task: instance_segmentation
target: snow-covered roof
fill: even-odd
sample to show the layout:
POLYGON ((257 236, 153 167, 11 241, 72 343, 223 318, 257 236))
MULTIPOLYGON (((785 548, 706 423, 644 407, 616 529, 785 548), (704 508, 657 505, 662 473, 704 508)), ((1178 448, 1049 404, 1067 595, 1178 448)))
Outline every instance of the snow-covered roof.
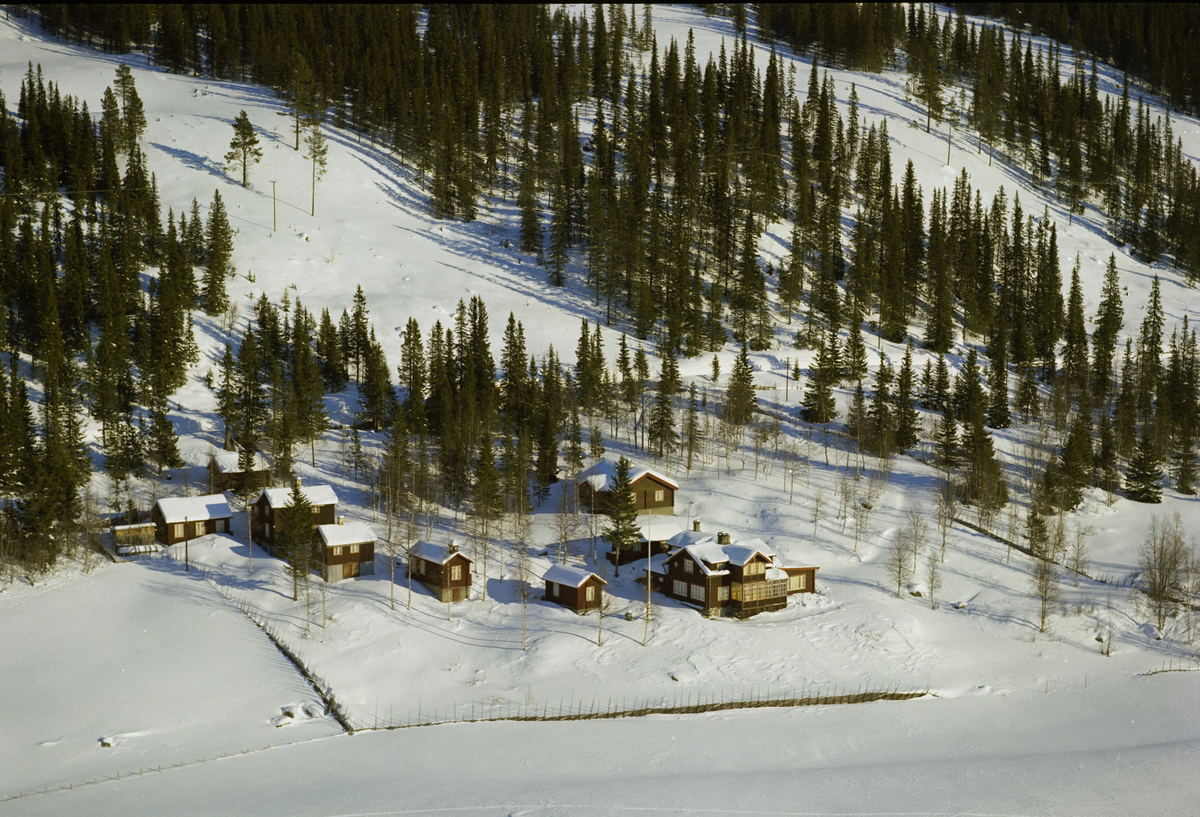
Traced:
POLYGON ((765 576, 766 580, 782 580, 788 578, 788 573, 783 569, 771 566, 767 568, 765 572, 765 576))
POLYGON ((575 568, 562 565, 554 565, 547 570, 543 577, 545 581, 578 588, 591 577, 595 576, 603 584, 608 584, 597 573, 580 568, 575 568))
POLYGON ((410 557, 419 558, 438 564, 446 564, 452 556, 457 555, 461 556, 471 563, 474 561, 462 551, 457 549, 452 550, 450 546, 419 540, 411 550, 410 557))
MULTIPOLYGON (((312 506, 334 505, 338 504, 338 499, 332 487, 328 485, 314 485, 310 486, 301 486, 301 491, 312 506)), ((274 508, 282 508, 291 505, 292 488, 269 488, 263 490, 259 497, 266 496, 269 507, 274 508)))
POLYGON ((683 529, 683 525, 674 517, 649 515, 640 518, 637 526, 642 541, 666 541, 680 533, 683 529))
MULTIPOLYGON (((580 472, 576 478, 579 483, 587 482, 595 491, 609 491, 616 483, 616 471, 617 463, 609 459, 602 459, 580 472)), ((680 486, 667 477, 656 471, 632 463, 629 470, 629 479, 631 484, 647 476, 676 490, 680 486)))
POLYGON ((326 546, 339 546, 364 543, 373 543, 377 538, 373 530, 366 523, 354 522, 343 524, 326 524, 317 526, 317 532, 326 546))
POLYGON ((775 552, 759 539, 752 539, 736 544, 718 544, 717 535, 691 531, 685 531, 670 540, 669 545, 678 549, 667 558, 674 558, 679 552, 686 552, 691 555, 705 575, 725 575, 728 570, 714 569, 708 565, 721 565, 726 563, 741 566, 747 565, 756 555, 762 555, 769 563, 773 563, 775 552))
POLYGON ((167 524, 172 524, 187 521, 204 521, 231 517, 232 514, 223 494, 192 497, 161 498, 155 503, 167 524))
MULTIPOLYGON (((236 473, 241 471, 239 463, 239 451, 221 451, 213 452, 212 459, 219 473, 236 473)), ((269 466, 263 456, 257 453, 254 456, 252 470, 259 471, 268 470, 269 466)))

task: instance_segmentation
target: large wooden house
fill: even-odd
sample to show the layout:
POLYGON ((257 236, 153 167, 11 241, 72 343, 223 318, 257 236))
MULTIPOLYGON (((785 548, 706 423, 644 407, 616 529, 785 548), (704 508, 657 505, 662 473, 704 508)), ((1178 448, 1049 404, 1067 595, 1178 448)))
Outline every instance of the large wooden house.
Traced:
POLYGON ((374 550, 376 538, 374 531, 366 524, 354 522, 347 524, 339 520, 338 524, 320 524, 316 529, 317 558, 324 581, 337 581, 374 573, 374 550))
POLYGON ((231 490, 235 492, 250 491, 265 488, 270 482, 270 471, 266 460, 259 454, 254 454, 253 463, 249 471, 242 470, 239 460, 239 454, 235 451, 217 451, 212 454, 208 466, 211 492, 215 494, 231 490))
POLYGON ((473 560, 460 551, 457 544, 452 542, 449 546, 437 544, 421 540, 410 551, 408 566, 409 575, 422 583, 441 601, 447 603, 470 599, 473 560))
MULTIPOLYGON (((660 473, 638 465, 630 465, 629 478, 637 514, 660 514, 673 515, 675 495, 679 487, 676 483, 660 473)), ((577 475, 579 508, 592 513, 607 513, 610 493, 616 483, 616 462, 603 458, 577 475)))
POLYGON ((784 567, 776 563, 776 554, 759 539, 733 544, 728 533, 719 533, 714 537, 696 532, 686 532, 672 539, 672 552, 653 566, 651 579, 654 587, 669 597, 697 606, 710 614, 722 614, 742 617, 785 608, 788 595, 815 591, 815 574, 818 567, 784 567))
POLYGON ((193 497, 162 498, 157 501, 151 512, 151 518, 154 523, 156 540, 165 545, 171 545, 215 533, 229 533, 232 514, 223 494, 193 497))
MULTIPOLYGON (((281 512, 291 505, 292 488, 269 488, 262 491, 251 507, 251 528, 253 540, 261 543, 273 556, 276 539, 282 519, 281 512)), ((338 499, 332 487, 328 485, 316 485, 300 488, 312 507, 312 527, 334 524, 338 499)))
POLYGON ((546 585, 545 599, 569 608, 580 614, 585 614, 591 610, 599 608, 602 600, 603 587, 608 583, 595 573, 582 568, 554 565, 547 570, 543 577, 546 585))

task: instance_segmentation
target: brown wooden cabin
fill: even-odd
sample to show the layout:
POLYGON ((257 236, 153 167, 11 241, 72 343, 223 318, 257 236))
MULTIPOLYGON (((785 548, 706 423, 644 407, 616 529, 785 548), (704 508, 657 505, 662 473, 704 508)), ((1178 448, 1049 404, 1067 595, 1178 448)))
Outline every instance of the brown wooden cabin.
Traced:
POLYGON ((545 599, 567 607, 580 614, 585 614, 591 610, 599 608, 602 599, 603 587, 608 583, 595 573, 582 568, 554 565, 548 569, 543 578, 546 584, 545 599))
POLYGON ((409 575, 419 581, 443 603, 462 601, 470 598, 473 560, 460 551, 455 541, 448 546, 436 544, 421 540, 410 551, 408 565, 409 575))
MULTIPOLYGON (((658 514, 673 515, 675 495, 679 486, 667 477, 650 469, 631 464, 629 477, 637 514, 658 514)), ((595 513, 607 513, 609 492, 616 483, 616 463, 608 459, 598 461, 577 475, 579 508, 595 513)))
MULTIPOLYGON (((275 542, 282 519, 281 512, 291 504, 292 488, 270 488, 263 490, 251 507, 251 528, 254 541, 260 542, 272 555, 276 555, 274 551, 275 542)), ((314 529, 320 525, 333 525, 336 521, 335 514, 338 500, 331 485, 317 485, 300 488, 312 506, 312 525, 314 529)))
POLYGON ((374 552, 376 537, 374 531, 366 524, 354 522, 347 524, 341 520, 336 524, 321 524, 316 527, 317 554, 322 576, 325 581, 337 581, 375 573, 374 552))
POLYGON ((241 471, 238 451, 219 451, 212 454, 208 466, 211 491, 215 494, 231 490, 238 493, 244 490, 257 490, 267 487, 270 483, 270 471, 265 459, 259 454, 255 454, 251 471, 241 471))
POLYGON ((151 511, 151 518, 155 525, 155 539, 165 545, 172 545, 209 534, 229 532, 232 514, 223 494, 194 497, 163 498, 158 500, 151 511))
POLYGON ((781 567, 775 564, 775 554, 759 540, 733 545, 728 533, 718 533, 716 539, 685 534, 673 540, 679 547, 660 563, 651 579, 654 587, 670 597, 699 607, 710 614, 724 614, 742 617, 785 608, 788 595, 802 592, 815 592, 815 567, 781 567))

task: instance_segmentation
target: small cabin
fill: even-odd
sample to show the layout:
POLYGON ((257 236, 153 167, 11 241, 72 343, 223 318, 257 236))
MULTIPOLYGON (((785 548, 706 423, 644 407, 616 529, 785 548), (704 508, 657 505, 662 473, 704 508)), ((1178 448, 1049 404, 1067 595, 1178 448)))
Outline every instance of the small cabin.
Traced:
POLYGON ((316 527, 317 554, 322 576, 325 581, 335 581, 374 574, 374 552, 376 537, 374 532, 367 524, 354 522, 347 524, 341 519, 337 524, 321 524, 316 527))
POLYGON ((239 460, 239 453, 235 451, 219 451, 212 454, 208 467, 211 491, 215 494, 230 491, 237 493, 262 489, 270 484, 270 471, 266 460, 258 453, 254 454, 252 466, 249 471, 242 470, 239 460))
POLYGON ((155 526, 155 539, 166 546, 215 533, 229 533, 232 513, 223 495, 209 495, 196 497, 163 498, 158 500, 151 511, 151 518, 155 526))
POLYGON ((442 602, 447 603, 470 599, 473 560, 460 551, 456 542, 452 542, 449 546, 436 544, 421 540, 410 550, 408 566, 409 576, 419 581, 442 602))
POLYGON ((600 607, 604 586, 608 583, 595 573, 582 568, 554 565, 544 575, 546 600, 554 602, 573 610, 580 615, 600 607))
MULTIPOLYGON (((251 507, 251 527, 253 539, 262 544, 274 555, 274 546, 282 519, 281 512, 291 505, 293 488, 269 488, 262 491, 251 507)), ((312 527, 334 524, 338 499, 332 487, 328 485, 316 485, 301 488, 301 492, 308 500, 312 507, 312 527)))
POLYGON ((744 617, 767 611, 783 609, 790 594, 815 591, 816 567, 783 567, 776 564, 776 554, 758 539, 735 544, 728 533, 718 533, 715 538, 688 532, 672 539, 673 552, 653 568, 651 579, 654 587, 669 597, 697 606, 709 614, 727 614, 744 617))
POLYGON ((680 523, 673 517, 661 518, 656 515, 646 515, 638 522, 639 536, 638 544, 615 555, 610 549, 604 554, 610 563, 621 566, 638 561, 645 561, 648 555, 652 556, 669 552, 669 541, 683 530, 680 523))
MULTIPOLYGON (((675 495, 679 487, 676 483, 660 473, 638 465, 630 465, 629 478, 636 510, 639 515, 648 514, 673 515, 675 495)), ((603 458, 577 475, 579 508, 592 513, 607 513, 610 493, 616 483, 616 462, 603 458)))

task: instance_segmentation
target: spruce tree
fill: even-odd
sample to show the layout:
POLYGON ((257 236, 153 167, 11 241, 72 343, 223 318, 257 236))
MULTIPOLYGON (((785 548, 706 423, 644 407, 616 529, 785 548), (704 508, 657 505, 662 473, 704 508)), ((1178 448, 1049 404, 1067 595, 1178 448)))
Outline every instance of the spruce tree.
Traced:
POLYGON ((753 385, 753 371, 748 358, 748 346, 743 342, 741 350, 734 363, 726 396, 725 413, 730 423, 739 426, 744 426, 750 421, 758 405, 753 385))
POLYGON ((1125 478, 1126 495, 1133 501, 1156 504, 1161 502, 1161 482, 1162 474, 1151 424, 1146 423, 1143 428, 1133 455, 1129 462, 1125 478))
POLYGON ((610 487, 607 508, 609 519, 609 527, 603 535, 616 559, 616 575, 619 575, 620 554, 636 546, 640 535, 637 525, 637 514, 629 474, 631 462, 623 456, 618 459, 615 470, 615 484, 610 487))
POLYGON ((288 503, 279 512, 280 519, 275 539, 275 550, 285 560, 288 574, 293 578, 293 601, 298 601, 300 581, 307 582, 313 559, 313 539, 312 504, 302 490, 298 480, 293 483, 288 503))
POLYGON ((912 346, 911 341, 907 346, 897 378, 896 395, 896 426, 894 444, 897 450, 906 451, 915 447, 918 442, 919 419, 914 404, 914 383, 912 363, 912 346))
POLYGON ((201 306, 208 315, 221 315, 228 307, 228 299, 225 280, 233 249, 233 234, 219 191, 215 190, 207 225, 207 244, 205 256, 205 268, 201 296, 201 306))

